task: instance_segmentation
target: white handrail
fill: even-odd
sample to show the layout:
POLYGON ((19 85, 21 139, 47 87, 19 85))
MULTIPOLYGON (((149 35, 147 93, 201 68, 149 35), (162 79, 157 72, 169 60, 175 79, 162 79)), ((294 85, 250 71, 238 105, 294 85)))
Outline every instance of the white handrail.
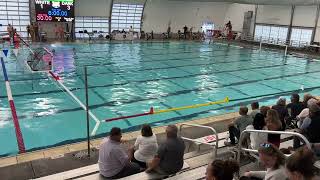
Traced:
POLYGON ((182 123, 179 128, 180 134, 181 138, 194 142, 196 142, 201 144, 212 145, 212 144, 204 142, 202 142, 198 140, 190 138, 184 137, 181 135, 182 134, 182 130, 183 126, 187 126, 203 128, 211 130, 213 132, 212 135, 214 135, 216 139, 215 141, 214 150, 214 157, 217 157, 218 142, 219 140, 217 131, 213 128, 209 126, 200 125, 196 124, 182 123))
POLYGON ((306 137, 299 133, 293 132, 281 131, 277 131, 259 130, 245 130, 241 133, 238 145, 238 154, 237 159, 239 163, 240 161, 240 157, 241 151, 249 152, 258 153, 258 150, 252 149, 244 148, 243 149, 242 144, 245 136, 243 135, 249 133, 256 133, 273 134, 279 134, 290 135, 298 137, 304 141, 308 149, 311 149, 311 145, 309 141, 308 141, 306 137))

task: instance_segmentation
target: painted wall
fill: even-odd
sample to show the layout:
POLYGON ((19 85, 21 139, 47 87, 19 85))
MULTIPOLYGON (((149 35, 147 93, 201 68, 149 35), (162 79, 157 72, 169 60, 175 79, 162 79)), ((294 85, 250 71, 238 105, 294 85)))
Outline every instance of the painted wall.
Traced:
POLYGON ((296 6, 293 18, 293 26, 299 26, 310 27, 314 27, 315 23, 316 14, 317 8, 316 6, 296 6))
POLYGON ((97 16, 108 17, 110 16, 111 4, 111 0, 75 0, 75 16, 97 16))
POLYGON ((282 25, 289 25, 290 23, 291 10, 291 6, 283 6, 265 5, 259 5, 258 7, 257 18, 256 22, 259 23, 273 24, 282 25))
MULTIPOLYGON (((226 23, 230 20, 232 22, 233 30, 235 31, 239 31, 241 32, 243 28, 244 17, 244 13, 248 11, 253 11, 253 14, 255 10, 255 5, 242 4, 234 3, 229 5, 225 16, 224 23, 226 23)), ((254 16, 254 14, 252 15, 254 16)))
POLYGON ((143 17, 143 25, 142 29, 147 32, 154 31, 155 33, 159 33, 166 32, 169 23, 171 23, 171 31, 176 32, 182 29, 185 25, 189 27, 193 27, 193 32, 201 30, 202 22, 207 21, 213 21, 215 25, 215 29, 219 29, 223 27, 224 23, 225 15, 229 5, 229 3, 207 2, 187 2, 179 1, 157 0, 151 0, 147 1, 143 17))
POLYGON ((318 24, 316 28, 315 39, 314 41, 316 42, 320 42, 320 17, 318 20, 318 24))

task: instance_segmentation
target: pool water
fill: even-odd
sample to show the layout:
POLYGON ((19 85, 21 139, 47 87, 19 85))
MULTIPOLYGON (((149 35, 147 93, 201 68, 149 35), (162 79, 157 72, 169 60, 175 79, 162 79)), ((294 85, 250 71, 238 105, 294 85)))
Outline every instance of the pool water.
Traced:
MULTIPOLYGON (((54 59, 54 72, 63 78, 63 84, 85 104, 84 66, 88 66, 89 98, 90 110, 99 120, 148 112, 151 106, 157 110, 221 100, 228 96, 232 102, 217 105, 121 120, 105 123, 101 123, 94 138, 103 136, 114 126, 120 127, 125 131, 137 130, 141 124, 147 123, 157 126, 237 111, 240 105, 247 105, 255 99, 265 105, 273 104, 279 96, 289 97, 291 93, 296 92, 302 94, 308 92, 320 95, 320 61, 290 56, 283 58, 283 52, 264 50, 263 51, 219 44, 210 45, 205 43, 185 42, 149 42, 147 43, 117 43, 95 44, 48 44, 44 46, 55 50, 54 59)), ((86 113, 72 97, 67 93, 47 73, 31 73, 25 66, 23 62, 27 50, 21 50, 17 59, 12 55, 5 59, 7 70, 25 144, 28 151, 84 140, 86 136, 86 113)), ((16 154, 18 151, 13 123, 7 97, 3 75, 1 74, 0 97, 0 155, 4 156, 16 154)), ((96 121, 90 118, 90 131, 92 131, 96 121)))

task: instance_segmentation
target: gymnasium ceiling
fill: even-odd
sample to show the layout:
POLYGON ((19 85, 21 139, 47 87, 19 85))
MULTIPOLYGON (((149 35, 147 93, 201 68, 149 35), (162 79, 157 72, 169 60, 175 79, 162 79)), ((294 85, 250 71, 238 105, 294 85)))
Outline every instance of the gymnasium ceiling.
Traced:
POLYGON ((172 1, 177 1, 202 2, 225 2, 236 3, 249 4, 253 4, 270 5, 311 5, 320 4, 320 0, 174 0, 172 1))

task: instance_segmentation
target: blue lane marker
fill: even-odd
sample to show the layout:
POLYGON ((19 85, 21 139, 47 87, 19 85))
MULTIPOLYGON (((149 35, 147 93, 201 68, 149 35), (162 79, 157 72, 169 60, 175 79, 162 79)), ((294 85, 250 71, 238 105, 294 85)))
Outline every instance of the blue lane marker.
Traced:
POLYGON ((8 78, 6 68, 4 62, 3 57, 1 57, 1 62, 4 75, 5 81, 9 81, 8 78))
POLYGON ((9 50, 7 49, 3 49, 5 50, 2 50, 4 55, 6 56, 4 57, 7 57, 9 50))

